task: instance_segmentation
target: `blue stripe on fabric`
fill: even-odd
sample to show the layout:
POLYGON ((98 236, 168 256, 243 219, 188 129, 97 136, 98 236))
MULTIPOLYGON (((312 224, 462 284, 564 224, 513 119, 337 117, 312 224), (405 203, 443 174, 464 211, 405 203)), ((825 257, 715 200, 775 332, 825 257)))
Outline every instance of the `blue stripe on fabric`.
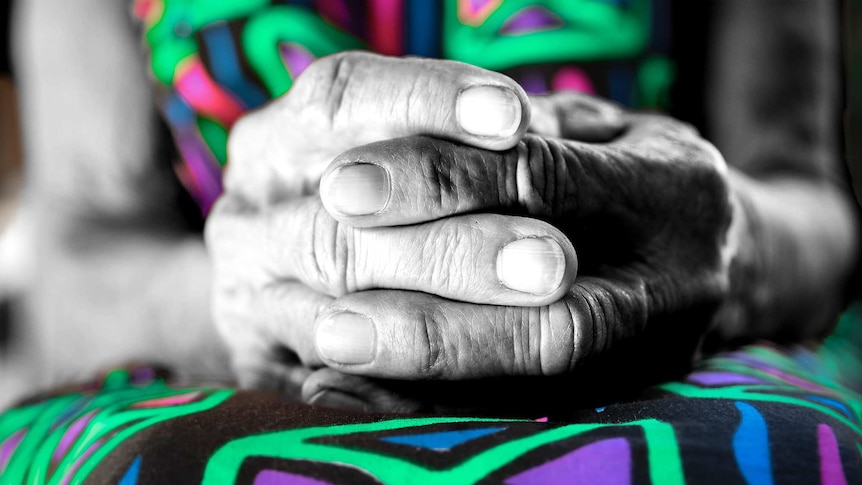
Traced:
POLYGON ((733 437, 733 447, 734 455, 741 473, 747 482, 752 485, 773 485, 773 475, 771 465, 767 425, 761 414, 751 405, 741 402, 736 402, 735 405, 742 415, 739 426, 733 437))
POLYGON ((384 437, 380 440, 392 443, 436 450, 447 450, 459 445, 478 438, 492 434, 507 428, 504 427, 491 427, 493 428, 472 429, 457 431, 452 431, 431 433, 414 435, 394 436, 384 437))
POLYGON ((138 456, 123 476, 118 483, 118 485, 135 485, 137 484, 141 466, 142 458, 141 456, 138 456))
POLYGON ((194 111, 179 96, 172 92, 168 95, 164 105, 164 112, 169 124, 176 128, 188 128, 197 120, 194 111))
POLYGON ((440 57, 440 40, 442 35, 441 26, 441 6, 439 2, 423 0, 410 0, 407 5, 405 19, 406 30, 405 35, 407 44, 404 54, 426 57, 440 57))
POLYGON ((850 419, 854 419, 853 415, 848 407, 842 403, 836 400, 824 397, 812 395, 808 395, 807 398, 814 401, 822 403, 826 405, 834 408, 840 411, 844 414, 850 419))
POLYGON ((237 97, 249 108, 255 108, 267 102, 269 98, 265 92, 245 77, 238 60, 238 54, 229 29, 225 23, 208 27, 202 31, 202 36, 209 54, 211 73, 215 81, 219 83, 237 97))

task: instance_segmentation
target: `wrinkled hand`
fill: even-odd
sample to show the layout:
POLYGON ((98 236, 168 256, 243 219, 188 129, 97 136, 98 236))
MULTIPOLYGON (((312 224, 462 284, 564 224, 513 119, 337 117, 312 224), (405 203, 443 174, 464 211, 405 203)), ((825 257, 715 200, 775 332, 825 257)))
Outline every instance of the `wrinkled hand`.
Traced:
MULTIPOLYGON (((516 305, 543 305, 559 299, 569 288, 576 272, 575 250, 559 230, 539 220, 492 215, 460 216, 408 227, 359 230, 337 222, 324 209, 316 192, 320 175, 334 157, 347 149, 376 141, 418 134, 431 135, 486 149, 509 149, 523 136, 529 121, 529 105, 522 90, 506 76, 454 62, 388 58, 362 53, 347 53, 319 60, 305 71, 288 95, 242 120, 233 129, 229 145, 230 166, 226 174, 226 191, 208 220, 206 239, 215 266, 215 321, 233 353, 234 366, 243 385, 281 387, 302 382, 308 371, 297 363, 318 367, 322 362, 314 343, 313 325, 318 314, 332 302, 332 297, 374 288, 394 288, 424 292, 455 300, 516 305), (532 278, 518 268, 525 263, 533 267, 532 278), (531 262, 550 261, 546 268, 531 262)), ((367 212, 380 198, 353 199, 347 186, 341 196, 349 201, 340 210, 367 212)), ((403 139, 421 151, 424 138, 403 139)), ((388 303, 397 305, 404 292, 392 295, 388 303)), ((363 347, 355 348, 357 358, 362 358, 363 347)))
MULTIPOLYGON (((422 292, 354 291, 333 301, 319 314, 314 336, 320 356, 330 368, 354 375, 401 379, 472 379, 499 376, 552 376, 576 371, 588 362, 609 362, 608 354, 627 363, 628 368, 616 366, 615 374, 651 369, 654 375, 681 369, 689 363, 730 285, 729 267, 736 248, 736 233, 730 230, 735 211, 722 156, 690 127, 662 116, 621 112, 608 103, 564 95, 535 99, 533 116, 551 136, 528 134, 512 151, 492 152, 428 137, 388 140, 353 149, 338 157, 322 176, 321 197, 328 212, 343 224, 368 230, 390 230, 405 224, 426 224, 430 221, 480 221, 490 212, 525 215, 531 218, 507 218, 507 225, 543 219, 563 231, 577 250, 581 265, 578 277, 560 300, 530 307, 475 304, 422 292), (587 109, 603 114, 600 118, 618 120, 618 135, 603 143, 586 143, 566 139, 586 131, 573 113, 587 109), (371 211, 345 210, 353 200, 381 200, 371 211)), ((485 261, 478 250, 474 258, 452 260, 456 272, 429 265, 430 270, 451 276, 475 270, 475 261, 485 261)), ((368 387, 365 398, 379 404, 379 389, 368 387)), ((475 236, 497 240, 483 230, 475 236)), ((324 378, 313 389, 327 389, 324 378)))
POLYGON ((667 356, 662 349, 677 347, 672 355, 690 355, 726 289, 734 239, 726 236, 732 210, 721 156, 689 128, 666 118, 621 113, 615 106, 579 96, 534 99, 534 132, 514 149, 495 153, 474 147, 500 149, 513 145, 523 131, 528 110, 520 90, 508 79, 458 64, 444 62, 448 76, 426 76, 440 66, 436 61, 405 61, 350 54, 322 69, 324 76, 303 75, 289 96, 242 122, 232 136, 227 191, 210 220, 207 235, 217 269, 216 321, 232 347, 241 382, 254 385, 304 381, 309 372, 285 359, 283 349, 293 350, 306 365, 324 364, 356 376, 346 376, 327 368, 306 382, 306 398, 347 384, 381 396, 378 387, 357 377, 466 379, 509 375, 557 375, 580 367, 594 356, 625 352, 637 366, 648 367, 667 356), (476 136, 464 131, 457 101, 470 71, 478 84, 510 88, 521 108, 498 102, 521 119, 517 129, 476 136), (316 196, 296 197, 313 192, 314 180, 337 151, 377 139, 386 140, 351 150, 332 163, 322 184, 325 212, 316 196), (389 61, 385 96, 368 66, 389 61), (334 91, 327 79, 347 79, 350 89, 335 88, 336 96, 307 94, 334 91), (575 242, 584 267, 575 283, 576 258, 569 240, 575 242), (418 133, 431 134, 473 146, 423 137, 391 138, 418 133), (417 104, 416 83, 435 101, 417 104), (633 357, 653 343, 647 366, 633 357), (599 144, 578 143, 565 138, 608 142, 599 144), (381 111, 380 100, 393 103, 381 111))

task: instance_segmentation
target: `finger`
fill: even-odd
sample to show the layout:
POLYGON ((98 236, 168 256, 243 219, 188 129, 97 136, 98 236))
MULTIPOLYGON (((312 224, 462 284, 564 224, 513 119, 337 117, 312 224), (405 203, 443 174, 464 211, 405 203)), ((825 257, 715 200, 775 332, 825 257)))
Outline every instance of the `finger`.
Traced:
POLYGON ((416 58, 385 57, 365 52, 345 52, 321 59, 310 65, 297 80, 286 100, 302 119, 320 122, 332 128, 335 133, 352 135, 353 144, 415 134, 425 134, 452 139, 475 146, 495 150, 513 147, 529 125, 530 107, 524 92, 516 82, 504 75, 459 62, 416 58))
POLYGON ((349 148, 382 140, 417 134, 426 134, 492 150, 501 150, 513 147, 525 132, 529 123, 530 106, 525 93, 517 83, 504 75, 454 61, 387 57, 361 52, 345 52, 319 59, 311 64, 298 79, 288 94, 259 110, 245 115, 231 130, 228 146, 230 170, 226 171, 225 186, 228 192, 240 194, 259 205, 316 191, 320 174, 333 157, 349 148))
POLYGON ((221 296, 214 301, 214 319, 221 336, 230 348, 234 367, 241 376, 251 376, 260 370, 266 369, 272 364, 282 364, 291 361, 286 357, 293 356, 306 366, 319 366, 321 362, 314 349, 313 340, 313 324, 319 312, 333 301, 331 297, 324 295, 296 282, 273 283, 262 290, 242 291, 238 285, 232 288, 222 288, 218 290, 221 296))
POLYGON ((239 362, 233 366, 234 374, 238 387, 246 389, 259 389, 277 391, 285 398, 297 402, 302 402, 302 386, 313 371, 297 362, 286 362, 279 360, 271 359, 265 360, 261 359, 254 362, 248 361, 239 362))
POLYGON ((653 303, 644 283, 585 278, 575 283, 568 297, 544 307, 511 307, 476 305, 450 301, 420 293, 371 291, 347 295, 335 301, 321 316, 316 325, 315 336, 317 349, 327 366, 350 374, 405 379, 459 379, 504 376, 557 375, 574 370, 585 357, 602 352, 616 342, 641 332, 647 323, 647 311, 653 303))
POLYGON ((245 360, 242 366, 256 368, 276 359, 282 349, 296 350, 300 360, 308 365, 319 365, 320 361, 312 350, 311 327, 320 310, 331 302, 332 298, 297 282, 274 278, 268 266, 269 260, 260 249, 262 235, 266 234, 267 221, 265 215, 249 209, 239 200, 229 195, 218 201, 206 227, 207 248, 213 262, 214 293, 213 314, 218 329, 231 350, 235 360, 245 360))
POLYGON ((321 198, 328 212, 337 219, 358 227, 370 227, 412 224, 468 212, 486 211, 520 213, 543 218, 555 218, 564 215, 585 218, 594 216, 625 217, 644 212, 644 201, 652 201, 656 213, 683 208, 691 203, 664 196, 697 193, 705 200, 723 199, 725 163, 717 151, 686 125, 659 116, 625 115, 629 121, 626 132, 609 143, 600 144, 529 135, 514 149, 504 152, 490 152, 431 138, 417 137, 379 142, 350 150, 337 157, 327 169, 321 182, 321 198))
POLYGON ((583 93, 567 91, 548 95, 529 96, 532 110, 529 132, 544 136, 557 137, 586 142, 608 142, 620 135, 625 130, 627 123, 622 108, 615 103, 583 93))
POLYGON ((364 377, 347 374, 328 368, 323 368, 313 372, 306 380, 302 388, 303 399, 310 404, 314 405, 348 410, 409 413, 419 412, 423 407, 423 402, 379 384, 373 380, 364 377))
POLYGON ((414 226, 361 229, 338 223, 323 210, 318 199, 308 198, 281 204, 268 209, 267 223, 244 231, 249 245, 260 248, 256 253, 264 256, 258 264, 269 271, 270 277, 280 280, 297 280, 320 292, 336 296, 374 288, 385 288, 420 291, 456 300, 480 303, 521 305, 545 304, 560 298, 572 283, 577 272, 577 257, 571 244, 561 232, 549 224, 535 219, 487 214, 459 216, 414 226))

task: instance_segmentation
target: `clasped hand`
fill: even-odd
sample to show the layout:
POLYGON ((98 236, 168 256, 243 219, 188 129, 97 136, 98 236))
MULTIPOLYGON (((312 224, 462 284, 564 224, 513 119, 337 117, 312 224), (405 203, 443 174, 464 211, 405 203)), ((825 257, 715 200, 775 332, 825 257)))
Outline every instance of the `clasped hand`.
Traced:
POLYGON ((691 358, 730 286, 729 264, 734 254, 734 206, 722 156, 689 126, 663 116, 627 112, 610 103, 578 94, 528 98, 516 83, 501 74, 450 61, 387 58, 364 53, 343 53, 313 62, 287 95, 241 120, 231 132, 225 192, 208 220, 206 238, 215 269, 214 318, 229 347, 241 385, 287 389, 300 385, 307 400, 319 395, 325 387, 356 386, 365 390, 346 391, 374 405, 374 382, 363 378, 459 380, 512 376, 550 376, 576 373, 620 345, 655 346, 650 352, 691 358))

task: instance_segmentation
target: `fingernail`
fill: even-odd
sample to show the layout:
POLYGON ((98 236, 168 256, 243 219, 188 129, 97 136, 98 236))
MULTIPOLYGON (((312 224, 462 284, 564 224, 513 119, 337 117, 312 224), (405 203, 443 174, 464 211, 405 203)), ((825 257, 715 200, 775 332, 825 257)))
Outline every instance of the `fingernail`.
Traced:
POLYGON ((358 314, 346 312, 340 312, 329 316, 319 323, 316 332, 316 342, 319 353, 325 359, 342 364, 363 364, 371 362, 374 353, 375 333, 372 322, 366 317, 358 314))
POLYGON ((307 403, 317 406, 321 406, 340 409, 355 410, 366 410, 368 407, 365 402, 351 395, 342 392, 329 389, 325 389, 312 396, 307 403))
POLYGON ((514 290, 537 295, 543 295, 555 291, 561 283, 565 270, 565 254, 557 242, 549 238, 524 238, 510 243, 503 247, 498 256, 497 267, 499 278, 503 285, 514 290))
POLYGON ((521 106, 519 98, 509 89, 493 86, 479 86, 466 89, 460 93, 457 103, 456 114, 459 124, 465 131, 478 136, 486 136, 507 137, 513 135, 518 129, 521 119, 521 106))
POLYGON ((325 193, 332 209, 349 216, 356 216, 373 214, 382 210, 387 204, 390 194, 390 186, 388 173, 382 167, 372 164, 360 163, 340 167, 327 177, 324 187, 325 193))

